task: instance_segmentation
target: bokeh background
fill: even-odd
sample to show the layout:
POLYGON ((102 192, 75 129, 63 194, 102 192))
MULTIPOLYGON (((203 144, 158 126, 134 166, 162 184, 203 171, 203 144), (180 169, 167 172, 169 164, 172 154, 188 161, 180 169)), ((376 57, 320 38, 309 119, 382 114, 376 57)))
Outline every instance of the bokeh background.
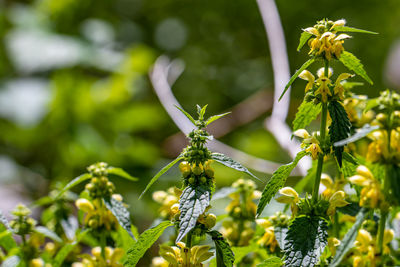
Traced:
MULTIPOLYGON (((142 201, 138 201, 138 196, 150 178, 176 155, 184 143, 178 129, 161 106, 148 78, 148 72, 157 57, 161 55, 184 62, 186 68, 173 87, 174 94, 185 109, 194 114, 196 104, 209 104, 208 115, 228 111, 238 105, 246 112, 246 105, 240 105, 247 100, 262 98, 260 112, 244 125, 237 125, 219 139, 249 154, 283 163, 291 159, 277 144, 272 135, 263 128, 263 121, 270 112, 273 93, 273 76, 267 39, 256 2, 247 0, 226 1, 220 0, 43 0, 29 1, 0 0, 0 208, 7 213, 18 202, 29 203, 50 191, 58 182, 65 183, 85 171, 86 166, 98 161, 104 161, 113 166, 122 167, 132 175, 140 178, 139 182, 129 183, 116 179, 117 188, 131 206, 133 222, 141 232, 151 224, 157 213, 157 205, 148 194, 142 201)), ((318 20, 326 17, 333 20, 346 18, 348 25, 379 32, 379 35, 353 34, 354 39, 346 41, 346 47, 361 59, 374 84, 358 87, 355 92, 376 96, 382 88, 400 89, 400 6, 398 0, 376 1, 372 0, 302 1, 277 0, 277 4, 285 33, 292 72, 304 62, 307 56, 306 49, 300 52, 296 50, 301 29, 312 25, 318 20)), ((227 186, 240 177, 240 173, 219 167, 216 173, 218 187, 227 186)), ((294 82, 288 124, 292 120, 303 95, 304 83, 294 82)), ((173 168, 152 189, 156 190, 179 184, 179 173, 173 168)), ((257 173, 264 180, 268 180, 269 174, 257 173)))

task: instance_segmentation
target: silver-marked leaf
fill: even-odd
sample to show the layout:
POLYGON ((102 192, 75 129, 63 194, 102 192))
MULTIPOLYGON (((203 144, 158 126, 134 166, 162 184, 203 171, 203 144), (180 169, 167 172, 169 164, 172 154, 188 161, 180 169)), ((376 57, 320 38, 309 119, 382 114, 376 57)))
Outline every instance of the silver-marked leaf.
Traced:
POLYGON ((312 35, 312 34, 309 33, 305 31, 304 30, 301 34, 299 44, 297 48, 297 51, 301 51, 300 50, 307 42, 312 35))
POLYGON ((362 208, 358 214, 355 222, 351 228, 346 234, 340 244, 336 251, 335 255, 332 261, 329 266, 330 267, 334 267, 339 266, 341 262, 347 253, 354 245, 354 241, 355 241, 358 234, 358 232, 368 213, 368 209, 362 208))
POLYGON ((20 257, 16 255, 9 257, 4 260, 1 266, 2 267, 15 267, 19 266, 19 265, 21 261, 20 257))
POLYGON ((54 232, 47 228, 43 226, 37 226, 34 230, 34 231, 43 235, 59 243, 62 243, 62 239, 54 232))
POLYGON ((62 266, 63 262, 79 243, 86 235, 89 231, 90 230, 86 230, 77 234, 75 242, 64 244, 62 247, 58 252, 54 259, 54 260, 52 263, 52 267, 58 267, 62 266))
POLYGON ((257 208, 257 217, 260 216, 265 207, 275 195, 285 184, 286 180, 289 176, 292 171, 297 165, 301 158, 308 154, 306 151, 300 151, 296 156, 292 163, 280 166, 272 175, 272 176, 263 190, 262 195, 257 208))
POLYGON ((353 71, 357 74, 359 75, 372 85, 373 83, 371 79, 369 77, 364 69, 364 67, 360 60, 354 55, 351 53, 347 51, 344 51, 341 55, 339 59, 349 70, 353 71))
POLYGON ((278 227, 274 227, 274 231, 275 237, 278 243, 280 248, 283 249, 284 249, 285 245, 285 241, 288 230, 289 229, 285 227, 281 227, 277 226, 278 227))
POLYGON ((73 187, 93 177, 92 176, 92 175, 88 173, 86 173, 77 177, 67 184, 59 193, 56 198, 56 199, 61 197, 65 192, 69 190, 73 187))
POLYGON ((378 34, 378 33, 366 30, 350 27, 344 26, 343 26, 338 26, 334 28, 334 31, 341 32, 354 32, 361 33, 374 34, 378 34))
POLYGON ((128 173, 123 170, 124 169, 114 167, 110 167, 106 169, 109 174, 112 174, 128 180, 132 181, 136 181, 139 179, 137 178, 132 176, 128 173))
POLYGON ((300 74, 300 73, 313 63, 316 59, 315 58, 311 58, 302 65, 295 73, 290 79, 280 97, 279 98, 279 102, 284 95, 291 85, 300 74))
POLYGON ((139 199, 141 199, 145 193, 146 193, 153 183, 157 181, 158 178, 166 172, 179 161, 183 159, 184 157, 181 155, 179 155, 175 160, 171 162, 159 171, 150 181, 147 185, 146 187, 139 197, 139 199))
POLYGON ((289 226, 285 242, 285 246, 284 250, 285 254, 285 266, 307 266, 312 267, 317 264, 321 255, 327 244, 327 239, 328 235, 327 230, 328 228, 326 220, 320 217, 316 216, 311 217, 302 215, 303 216, 296 217, 289 226))
POLYGON ((371 126, 369 124, 365 124, 362 128, 357 130, 357 132, 353 135, 347 138, 340 141, 334 143, 334 146, 337 147, 343 146, 356 141, 366 136, 373 131, 379 129, 379 125, 371 126))
POLYGON ((211 117, 207 119, 206 124, 206 126, 219 119, 222 117, 223 117, 231 113, 232 112, 227 112, 222 114, 211 116, 211 117))
POLYGON ((303 101, 299 107, 298 106, 298 111, 293 122, 293 130, 303 129, 309 125, 313 120, 315 120, 321 111, 321 103, 316 104, 311 101, 309 102, 308 102, 304 100, 303 101))
POLYGON ((212 159, 230 168, 246 173, 252 177, 260 181, 262 181, 260 179, 253 174, 245 167, 238 162, 227 156, 223 154, 219 153, 212 153, 211 156, 212 159))
POLYGON ((175 105, 175 107, 181 111, 191 122, 195 125, 196 122, 191 115, 184 110, 180 107, 175 105))
POLYGON ((213 241, 214 241, 216 250, 216 257, 217 267, 232 267, 235 260, 235 257, 229 244, 219 232, 214 230, 207 233, 211 236, 213 241))
POLYGON ((179 228, 179 232, 177 237, 176 242, 177 243, 181 241, 183 237, 185 237, 187 233, 195 227, 198 218, 205 210, 209 205, 211 194, 210 189, 205 186, 200 185, 200 186, 193 187, 189 184, 183 191, 179 201, 180 218, 179 228))
POLYGON ((9 231, 13 232, 13 230, 9 224, 8 220, 7 219, 4 215, 0 209, 0 223, 4 225, 9 231))
POLYGON ((162 234, 166 228, 173 225, 170 221, 164 221, 158 225, 145 231, 139 236, 138 240, 134 245, 127 253, 127 259, 124 263, 124 267, 135 267, 138 262, 143 256, 145 253, 162 234))
POLYGON ((115 200, 117 199, 110 197, 112 198, 103 198, 103 200, 106 206, 113 214, 117 219, 121 227, 122 227, 128 232, 130 236, 134 239, 134 236, 131 230, 131 225, 130 214, 126 207, 125 207, 121 201, 115 200))
POLYGON ((282 260, 278 257, 274 256, 270 256, 272 257, 268 258, 261 263, 256 265, 256 267, 279 267, 283 265, 283 264, 282 260))

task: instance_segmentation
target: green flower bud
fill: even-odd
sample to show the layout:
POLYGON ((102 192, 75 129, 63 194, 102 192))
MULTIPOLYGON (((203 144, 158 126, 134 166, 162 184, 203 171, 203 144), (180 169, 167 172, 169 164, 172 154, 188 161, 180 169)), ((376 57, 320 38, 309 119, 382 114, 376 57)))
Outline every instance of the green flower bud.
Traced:
POLYGON ((202 164, 199 164, 194 166, 193 165, 192 170, 195 175, 199 175, 202 174, 203 170, 203 168, 202 164))
POLYGON ((190 178, 188 179, 190 180, 188 180, 190 184, 194 184, 195 183, 195 179, 192 177, 190 178))
POLYGON ((185 178, 189 176, 191 172, 191 168, 189 163, 187 161, 183 161, 179 164, 179 168, 182 174, 185 178))
POLYGON ((215 215, 210 213, 211 214, 208 214, 205 220, 205 226, 209 229, 213 228, 215 226, 216 222, 217 219, 215 215))
POLYGON ((202 183, 206 183, 207 182, 207 178, 203 176, 200 178, 200 182, 202 183))

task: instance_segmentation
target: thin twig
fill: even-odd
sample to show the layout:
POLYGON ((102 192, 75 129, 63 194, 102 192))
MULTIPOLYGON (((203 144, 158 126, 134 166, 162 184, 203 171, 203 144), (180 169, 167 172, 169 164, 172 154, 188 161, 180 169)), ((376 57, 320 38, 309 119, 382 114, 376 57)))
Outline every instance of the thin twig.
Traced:
MULTIPOLYGON (((181 106, 175 97, 172 92, 171 86, 168 81, 175 81, 183 69, 181 61, 174 61, 170 62, 165 56, 161 56, 156 61, 152 69, 149 74, 152 83, 156 93, 161 103, 171 118, 180 130, 185 134, 187 134, 194 129, 194 125, 177 109, 173 106, 181 106), (174 77, 171 77, 170 73, 174 73, 174 77), (177 72, 176 68, 179 68, 177 72)), ((208 147, 214 151, 220 152, 225 154, 242 163, 246 166, 257 171, 265 173, 273 173, 281 164, 273 162, 252 156, 244 152, 231 147, 215 139, 208 143, 208 147)), ((295 175, 300 175, 298 169, 295 169, 292 174, 295 175)))

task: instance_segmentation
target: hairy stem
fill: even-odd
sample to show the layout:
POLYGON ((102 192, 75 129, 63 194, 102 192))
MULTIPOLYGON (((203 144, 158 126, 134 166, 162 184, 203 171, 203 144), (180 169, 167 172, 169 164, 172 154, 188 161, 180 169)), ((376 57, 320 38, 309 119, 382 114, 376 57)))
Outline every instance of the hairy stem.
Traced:
POLYGON ((191 248, 192 246, 192 231, 190 231, 187 235, 186 239, 187 237, 186 243, 186 247, 191 248))
MULTIPOLYGON (((318 197, 320 182, 322 172, 324 156, 321 152, 318 157, 318 162, 315 180, 312 195, 312 200, 314 203, 317 201, 318 197)), ((321 144, 320 144, 323 150, 325 143, 326 132, 327 116, 327 103, 322 102, 322 107, 321 121, 320 132, 320 136, 321 144)), ((329 61, 325 59, 325 64, 324 73, 326 77, 328 77, 329 71, 329 61)))

